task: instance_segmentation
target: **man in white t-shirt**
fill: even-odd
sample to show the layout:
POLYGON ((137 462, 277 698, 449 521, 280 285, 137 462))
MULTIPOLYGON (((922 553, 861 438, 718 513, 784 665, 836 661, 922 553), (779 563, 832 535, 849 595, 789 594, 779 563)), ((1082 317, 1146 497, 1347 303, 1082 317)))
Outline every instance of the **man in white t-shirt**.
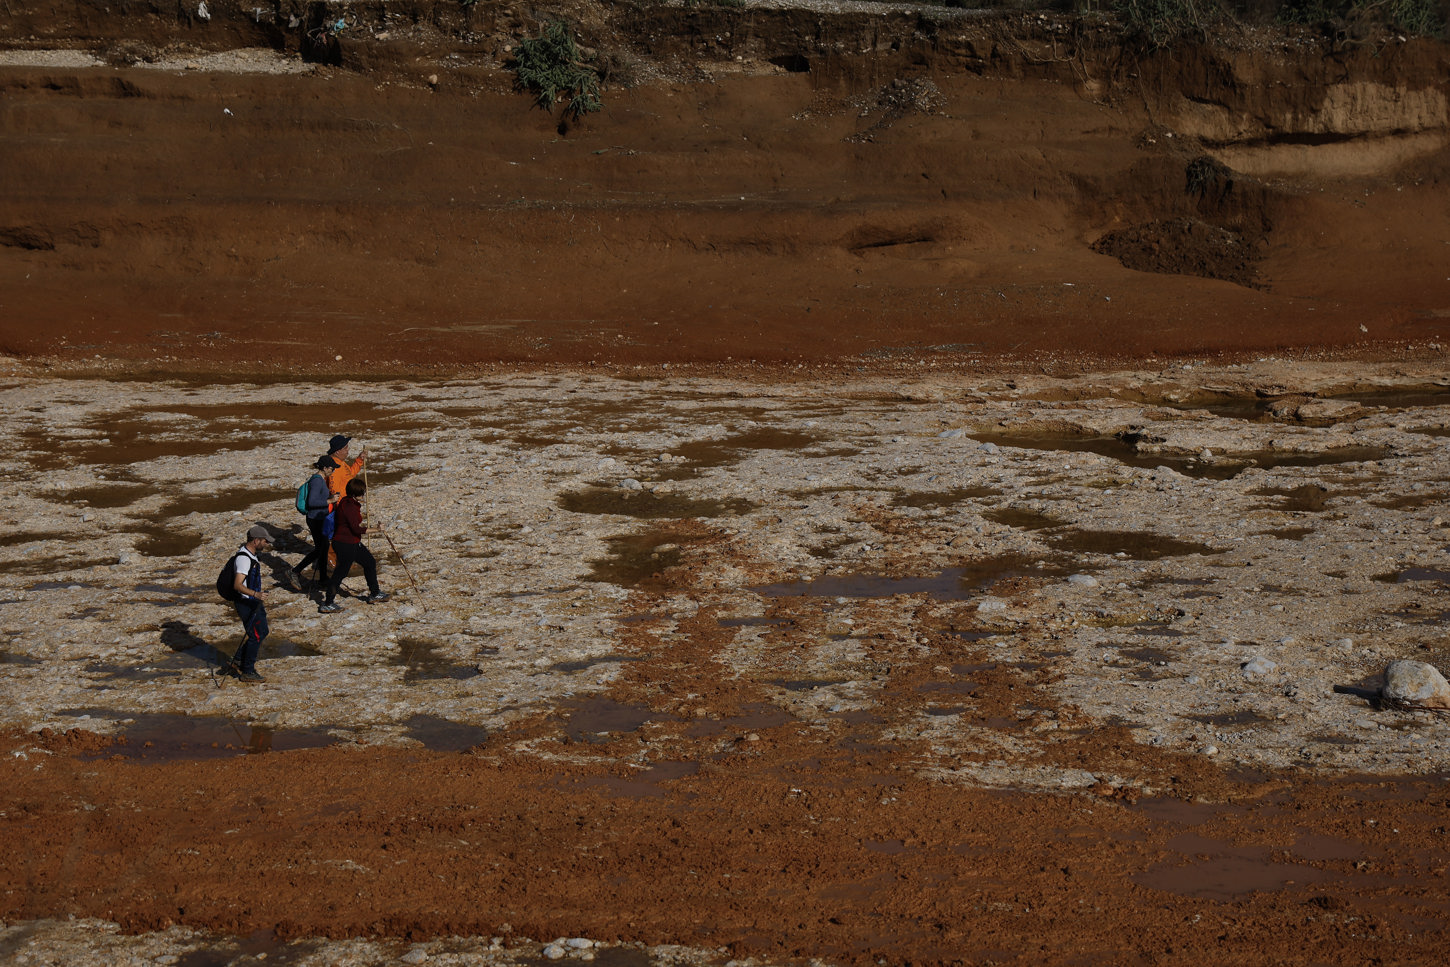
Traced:
POLYGON ((266 592, 261 589, 261 564, 257 555, 272 544, 271 533, 263 526, 257 523, 248 530, 245 543, 239 547, 232 564, 233 577, 234 607, 243 624, 244 638, 231 658, 223 663, 217 672, 219 676, 236 678, 245 683, 261 683, 265 679, 256 672, 255 663, 262 642, 269 632, 265 606, 266 592))

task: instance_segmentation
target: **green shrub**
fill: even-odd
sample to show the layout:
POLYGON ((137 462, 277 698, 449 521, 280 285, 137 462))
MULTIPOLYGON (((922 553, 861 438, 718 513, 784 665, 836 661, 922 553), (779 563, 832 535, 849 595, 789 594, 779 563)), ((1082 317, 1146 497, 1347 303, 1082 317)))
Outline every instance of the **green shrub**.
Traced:
POLYGON ((1278 20, 1287 23, 1353 25, 1364 27, 1377 26, 1394 29, 1410 34, 1428 36, 1438 34, 1445 26, 1436 0, 1287 0, 1279 7, 1278 20))
POLYGON ((1217 0, 1114 0, 1113 8, 1126 29, 1145 38, 1155 46, 1165 46, 1180 38, 1207 39, 1209 27, 1223 19, 1224 11, 1217 0))
POLYGON ((567 24, 561 21, 552 21, 545 24, 538 37, 522 41, 518 46, 516 55, 509 65, 515 73, 518 88, 534 93, 537 103, 547 111, 552 112, 556 104, 564 103, 564 116, 578 120, 582 115, 601 110, 599 75, 582 54, 567 24))

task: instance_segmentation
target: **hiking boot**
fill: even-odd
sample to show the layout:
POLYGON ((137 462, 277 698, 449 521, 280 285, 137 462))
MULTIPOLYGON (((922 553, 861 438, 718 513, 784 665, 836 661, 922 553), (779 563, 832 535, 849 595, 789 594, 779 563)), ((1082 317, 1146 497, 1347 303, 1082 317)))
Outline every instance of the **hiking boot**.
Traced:
POLYGON ((264 683, 266 680, 255 671, 247 671, 238 673, 238 678, 242 683, 249 684, 257 684, 264 683))
POLYGON ((284 583, 288 589, 295 591, 300 591, 304 590, 302 577, 297 571, 290 569, 284 572, 284 583))
POLYGON ((385 602, 390 598, 390 594, 382 591, 378 591, 365 596, 362 600, 366 603, 372 604, 385 602))
POLYGON ((318 612, 324 614, 336 613, 344 610, 341 605, 334 602, 325 602, 318 607, 318 612))
POLYGON ((217 679, 236 677, 239 673, 239 669, 236 663, 232 661, 225 661, 214 669, 214 675, 217 679))

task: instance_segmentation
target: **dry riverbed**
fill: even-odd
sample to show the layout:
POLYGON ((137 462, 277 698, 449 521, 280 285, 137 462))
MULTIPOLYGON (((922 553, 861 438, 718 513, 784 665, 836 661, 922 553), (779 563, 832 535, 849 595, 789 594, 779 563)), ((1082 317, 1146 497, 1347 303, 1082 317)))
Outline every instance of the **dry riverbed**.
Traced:
MULTIPOLYGON (((1405 657, 1445 667, 1450 387, 1435 368, 1266 362, 1059 378, 1027 375, 764 385, 642 371, 632 378, 539 374, 429 382, 217 384, 8 377, 0 392, 0 725, 14 731, 12 766, 86 752, 114 761, 169 763, 334 747, 383 756, 414 749, 531 760, 541 768, 610 766, 666 783, 701 768, 702 749, 771 751, 774 731, 851 737, 903 775, 965 793, 1227 801, 1240 786, 1357 777, 1436 777, 1450 762, 1443 718, 1382 707, 1375 698, 1386 663, 1405 657), (369 451, 370 515, 390 602, 321 616, 310 596, 276 588, 260 687, 218 686, 209 671, 238 634, 211 581, 248 526, 259 521, 287 535, 269 559, 268 587, 307 549, 294 491, 334 431, 369 451)), ((132 938, 41 921, 11 901, 0 950, 153 958, 224 943, 152 922, 132 938)), ((356 943, 355 963, 383 962, 410 949, 356 943)), ((346 962, 341 942, 314 947, 299 962, 346 962)), ((467 956, 507 960, 508 943, 483 937, 467 956)), ((667 955, 710 961, 709 945, 667 955)), ((517 956, 538 955, 537 934, 517 956)))

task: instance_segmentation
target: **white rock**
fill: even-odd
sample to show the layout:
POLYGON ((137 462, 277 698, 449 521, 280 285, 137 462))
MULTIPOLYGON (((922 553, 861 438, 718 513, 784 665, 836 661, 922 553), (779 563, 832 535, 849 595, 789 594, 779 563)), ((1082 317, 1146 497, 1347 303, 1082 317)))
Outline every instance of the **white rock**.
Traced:
POLYGON ((588 938, 577 937, 566 940, 566 943, 569 948, 578 950, 587 949, 593 947, 594 942, 588 938))
POLYGON ((1398 660, 1390 663, 1385 670, 1385 683, 1382 694, 1385 699, 1428 708, 1450 708, 1450 685, 1436 668, 1426 663, 1407 660, 1398 660))
POLYGON ((989 441, 981 444, 977 449, 990 454, 994 454, 999 451, 999 447, 995 444, 989 441))
POLYGON ((1007 602, 996 598, 985 598, 977 605, 977 611, 981 613, 990 613, 1001 612, 1007 610, 1008 606, 1007 602))
POLYGON ((415 948, 402 956, 400 960, 405 963, 412 964, 420 964, 425 962, 429 959, 427 952, 420 948, 415 948))
POLYGON ((1261 656, 1257 656, 1241 665, 1241 670, 1244 677, 1252 679, 1267 675, 1277 670, 1277 665, 1272 661, 1261 656))
POLYGON ((961 428, 953 428, 939 433, 937 437, 944 439, 957 439, 966 435, 966 431, 961 428))
POLYGON ((1073 574, 1066 579, 1068 583, 1083 587, 1097 587, 1100 583, 1093 577, 1086 574, 1073 574))
POLYGON ((550 960, 555 960, 562 959, 566 954, 566 948, 557 942, 550 944, 543 948, 542 952, 544 957, 550 960))
POLYGON ((624 478, 619 485, 623 489, 636 491, 644 489, 642 483, 634 478, 624 478))

